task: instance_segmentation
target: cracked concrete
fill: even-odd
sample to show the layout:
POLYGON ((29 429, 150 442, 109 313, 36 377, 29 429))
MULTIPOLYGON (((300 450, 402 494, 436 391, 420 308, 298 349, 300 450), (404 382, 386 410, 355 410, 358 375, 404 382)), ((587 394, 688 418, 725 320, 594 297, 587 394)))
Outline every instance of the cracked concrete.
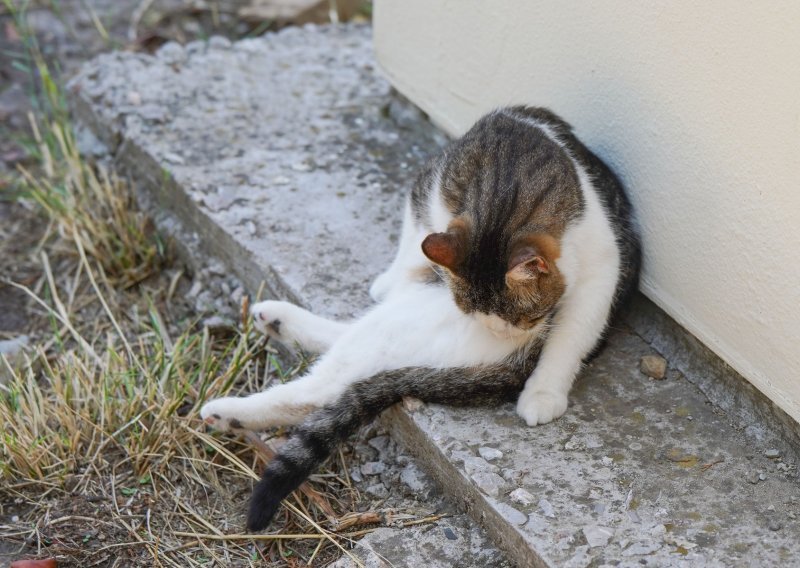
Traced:
MULTIPOLYGON (((402 199, 424 157, 437 151, 446 140, 424 118, 394 97, 388 83, 376 73, 367 28, 354 27, 293 29, 232 45, 225 40, 166 47, 155 57, 120 53, 100 57, 86 65, 71 85, 74 107, 100 138, 112 145, 119 161, 149 189, 155 201, 211 253, 223 259, 254 294, 263 280, 272 295, 289 298, 325 315, 348 317, 368 306, 367 285, 391 258, 399 227, 402 199)), ((527 429, 511 408, 464 410, 424 405, 413 411, 396 407, 383 416, 393 435, 415 454, 447 495, 479 521, 497 544, 520 566, 680 566, 787 565, 800 553, 800 495, 794 454, 779 445, 769 447, 736 427, 735 405, 720 411, 672 364, 663 380, 652 380, 639 371, 641 357, 655 353, 642 338, 624 327, 611 334, 608 347, 578 381, 567 416, 551 424, 527 429)))

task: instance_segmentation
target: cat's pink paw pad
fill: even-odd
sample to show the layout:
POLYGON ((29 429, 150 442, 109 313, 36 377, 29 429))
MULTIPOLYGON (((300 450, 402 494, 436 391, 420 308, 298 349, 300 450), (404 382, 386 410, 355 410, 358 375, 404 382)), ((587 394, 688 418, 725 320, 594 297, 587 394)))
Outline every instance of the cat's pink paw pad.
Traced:
POLYGON ((533 426, 548 423, 564 414, 568 405, 568 401, 567 396, 561 393, 552 391, 534 390, 528 391, 526 388, 520 396, 517 405, 517 412, 520 417, 524 419, 529 426, 533 426))

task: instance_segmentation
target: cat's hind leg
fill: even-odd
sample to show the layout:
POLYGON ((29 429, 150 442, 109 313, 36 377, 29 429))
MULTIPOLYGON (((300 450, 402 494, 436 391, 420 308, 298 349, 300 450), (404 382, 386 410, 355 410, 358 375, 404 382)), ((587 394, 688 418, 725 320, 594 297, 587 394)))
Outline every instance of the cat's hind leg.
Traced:
POLYGON ((410 200, 405 207, 401 236, 397 253, 389 268, 377 277, 370 287, 369 294, 376 302, 384 300, 399 282, 404 282, 408 281, 411 269, 416 266, 424 266, 427 262, 421 251, 421 243, 425 235, 416 226, 411 209, 410 200))
POLYGON ((299 424, 309 413, 334 401, 342 389, 331 389, 328 381, 323 379, 319 374, 315 374, 313 368, 308 374, 287 383, 276 385, 264 391, 244 397, 224 397, 209 401, 201 409, 201 418, 208 424, 221 431, 228 431, 241 429, 252 430, 261 430, 273 427, 299 424))
POLYGON ((316 353, 324 353, 348 329, 350 324, 331 320, 316 315, 296 305, 282 301, 263 301, 252 306, 251 311, 256 327, 270 337, 279 341, 288 347, 299 346, 301 349, 316 353))

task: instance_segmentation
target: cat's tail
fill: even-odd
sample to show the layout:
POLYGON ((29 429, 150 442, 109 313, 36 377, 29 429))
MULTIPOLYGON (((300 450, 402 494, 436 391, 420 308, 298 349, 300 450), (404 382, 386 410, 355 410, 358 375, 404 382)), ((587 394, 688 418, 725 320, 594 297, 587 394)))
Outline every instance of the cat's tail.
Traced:
POLYGON ((427 402, 461 406, 491 405, 514 400, 522 389, 532 366, 532 357, 527 356, 524 361, 478 367, 437 369, 412 367, 382 372, 350 386, 336 402, 309 415, 266 468, 253 493, 247 523, 248 529, 255 531, 262 530, 268 526, 283 499, 293 491, 331 455, 337 446, 361 426, 378 416, 382 411, 408 396, 417 398, 427 402))

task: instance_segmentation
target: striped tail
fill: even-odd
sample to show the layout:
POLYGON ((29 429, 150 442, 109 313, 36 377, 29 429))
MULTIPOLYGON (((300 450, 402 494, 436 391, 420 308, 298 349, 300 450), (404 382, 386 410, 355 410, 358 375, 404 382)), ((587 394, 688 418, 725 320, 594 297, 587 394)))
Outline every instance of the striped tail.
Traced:
POLYGON ((461 406, 495 405, 516 399, 533 367, 536 356, 526 356, 524 361, 517 363, 511 361, 496 365, 480 367, 437 369, 412 367, 382 372, 350 386, 336 402, 309 415, 265 469, 261 479, 255 487, 251 501, 247 524, 249 530, 258 531, 266 528, 279 508, 281 501, 291 493, 331 455, 337 446, 364 424, 375 418, 384 410, 409 395, 427 402, 461 406))

